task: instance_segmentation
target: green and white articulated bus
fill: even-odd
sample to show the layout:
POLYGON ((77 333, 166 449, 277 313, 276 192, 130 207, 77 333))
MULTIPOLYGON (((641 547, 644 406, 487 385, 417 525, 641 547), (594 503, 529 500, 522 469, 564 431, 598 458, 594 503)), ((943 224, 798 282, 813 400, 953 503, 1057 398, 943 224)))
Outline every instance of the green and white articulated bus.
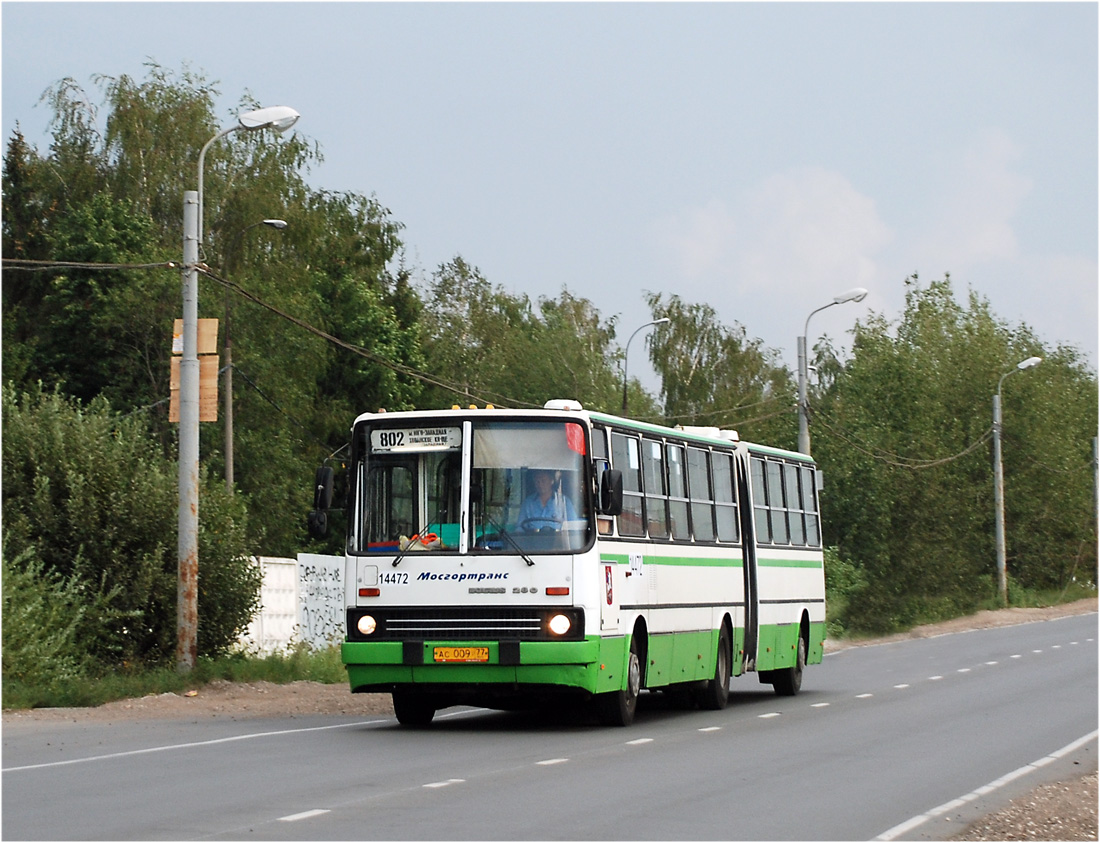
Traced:
POLYGON ((669 428, 585 410, 574 401, 550 401, 542 410, 482 409, 366 413, 352 425, 347 506, 346 604, 347 634, 341 650, 352 692, 391 692, 398 721, 407 726, 427 726, 438 709, 461 704, 507 709, 552 701, 556 693, 590 699, 604 724, 630 725, 642 690, 667 692, 679 702, 717 710, 727 705, 730 677, 753 671, 783 696, 799 692, 805 664, 821 663, 825 633, 824 575, 818 502, 819 474, 809 456, 739 441, 736 432, 709 428, 669 428))

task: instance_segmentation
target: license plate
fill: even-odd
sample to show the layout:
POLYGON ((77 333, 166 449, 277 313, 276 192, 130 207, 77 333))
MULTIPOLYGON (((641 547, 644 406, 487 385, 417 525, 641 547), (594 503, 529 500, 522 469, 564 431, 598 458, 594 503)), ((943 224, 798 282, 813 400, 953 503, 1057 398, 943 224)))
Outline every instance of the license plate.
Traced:
POLYGON ((463 663, 476 662, 484 663, 489 661, 489 647, 434 647, 433 656, 435 663, 453 663, 458 662, 463 663))

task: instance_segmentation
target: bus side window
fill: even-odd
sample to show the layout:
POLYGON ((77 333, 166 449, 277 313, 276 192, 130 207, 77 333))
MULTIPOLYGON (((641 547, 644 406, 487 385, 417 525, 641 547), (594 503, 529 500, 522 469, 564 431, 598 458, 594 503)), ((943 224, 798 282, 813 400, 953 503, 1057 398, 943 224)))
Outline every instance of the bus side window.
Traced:
POLYGON ((784 499, 782 477, 782 464, 769 459, 766 463, 766 471, 768 498, 768 514, 773 542, 785 544, 789 542, 789 534, 787 520, 786 504, 784 499))
POLYGON ((754 510, 754 519, 756 531, 756 539, 758 543, 770 543, 772 539, 768 510, 768 500, 765 483, 764 472, 764 459, 753 456, 751 460, 751 475, 754 510))
POLYGON ((737 542, 739 538, 738 517, 734 483, 732 458, 728 453, 712 452, 713 463, 715 511, 717 522, 717 537, 721 542, 737 542))
POLYGON ((814 470, 804 465, 801 469, 802 479, 801 489, 802 495, 802 507, 805 513, 807 532, 807 543, 811 546, 818 547, 821 543, 819 516, 817 509, 816 476, 814 470))
POLYGON ((806 545, 804 519, 802 509, 802 496, 799 489, 799 469, 797 465, 788 463, 783 465, 783 469, 789 515, 790 537, 791 543, 797 545, 806 545))
POLYGON ((691 534, 688 512, 684 449, 682 445, 666 444, 669 486, 669 512, 672 537, 677 540, 690 540, 691 534))
POLYGON ((688 493, 691 497, 691 525, 697 541, 714 541, 714 493, 711 489, 708 465, 710 458, 710 452, 696 447, 688 447, 688 493))
POLYGON ((668 538, 668 505, 662 443, 658 441, 643 438, 643 472, 646 494, 646 509, 649 537, 654 538, 668 538))
POLYGON ((621 471, 623 482, 623 509, 617 519, 619 536, 641 536, 645 534, 645 522, 643 518, 643 506, 639 444, 636 438, 617 433, 612 433, 612 467, 621 471))

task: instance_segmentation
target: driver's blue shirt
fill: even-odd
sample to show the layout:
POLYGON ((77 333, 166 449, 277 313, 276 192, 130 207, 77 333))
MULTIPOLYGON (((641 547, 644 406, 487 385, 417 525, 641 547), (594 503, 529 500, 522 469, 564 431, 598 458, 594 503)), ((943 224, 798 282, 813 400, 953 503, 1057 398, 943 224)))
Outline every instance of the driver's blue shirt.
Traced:
POLYGON ((544 506, 541 501, 537 492, 526 498, 521 507, 519 519, 519 526, 535 529, 550 528, 561 529, 561 520, 576 520, 577 516, 570 498, 551 494, 544 506))

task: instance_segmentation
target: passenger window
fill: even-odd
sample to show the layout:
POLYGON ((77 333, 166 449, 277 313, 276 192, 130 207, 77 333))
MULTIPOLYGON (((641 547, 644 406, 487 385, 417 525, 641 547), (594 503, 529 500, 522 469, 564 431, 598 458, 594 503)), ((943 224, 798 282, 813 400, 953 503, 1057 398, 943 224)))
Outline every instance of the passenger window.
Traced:
POLYGON ((732 456, 726 453, 713 452, 712 456, 713 460, 715 509, 718 540, 725 542, 737 542, 739 538, 739 528, 732 456))
POLYGON ((688 477, 691 502, 691 518, 695 541, 713 541, 716 537, 714 513, 713 495, 708 467, 710 452, 697 448, 688 448, 688 477))

